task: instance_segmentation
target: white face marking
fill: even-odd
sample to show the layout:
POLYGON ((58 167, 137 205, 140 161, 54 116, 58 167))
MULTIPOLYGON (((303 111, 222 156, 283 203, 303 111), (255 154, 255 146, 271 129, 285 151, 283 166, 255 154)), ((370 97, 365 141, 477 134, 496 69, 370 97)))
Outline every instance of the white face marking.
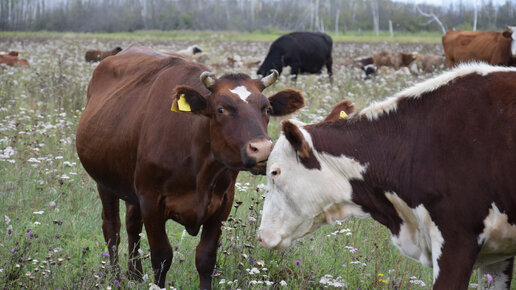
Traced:
POLYGON ((433 78, 406 89, 383 101, 372 103, 371 105, 359 112, 359 115, 365 116, 370 120, 378 119, 381 115, 396 111, 398 102, 402 98, 419 98, 422 94, 434 91, 455 79, 472 73, 476 73, 485 76, 490 73, 495 72, 516 71, 516 68, 510 67, 503 67, 493 66, 483 63, 472 62, 470 63, 464 63, 449 71, 433 78))
POLYGON ((243 101, 247 103, 247 99, 251 94, 248 89, 244 86, 239 86, 231 90, 229 90, 230 92, 239 96, 243 101))
MULTIPOLYGON (((319 153, 313 149, 313 153, 320 163, 321 169, 308 169, 298 162, 295 151, 287 139, 282 134, 269 157, 267 164, 268 182, 268 192, 265 199, 259 233, 264 246, 274 248, 284 248, 289 246, 292 241, 314 231, 322 225, 351 216, 368 216, 360 207, 351 201, 352 188, 349 179, 361 179, 367 167, 354 160, 345 156, 336 157, 325 153, 319 153), (277 171, 276 176, 271 173, 277 171)), ((305 129, 299 127, 309 145, 313 148, 311 137, 305 129)), ((291 121, 299 126, 296 121, 291 121)))
POLYGON ((392 241, 400 250, 402 254, 419 261, 426 266, 433 267, 433 281, 435 282, 439 274, 438 258, 441 256, 444 240, 438 227, 432 220, 428 211, 422 204, 415 208, 410 208, 405 201, 398 197, 396 193, 389 192, 385 194, 387 198, 393 205, 396 210, 403 221, 398 236, 392 236, 392 241))
POLYGON ((509 27, 510 30, 508 31, 511 31, 511 35, 512 41, 511 46, 512 56, 515 57, 516 57, 516 26, 509 27))

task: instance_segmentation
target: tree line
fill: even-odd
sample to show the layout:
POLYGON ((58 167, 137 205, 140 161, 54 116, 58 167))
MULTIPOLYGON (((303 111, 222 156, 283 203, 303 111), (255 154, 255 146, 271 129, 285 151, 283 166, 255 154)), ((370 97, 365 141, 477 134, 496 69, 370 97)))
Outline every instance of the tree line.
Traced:
POLYGON ((0 5, 0 30, 9 31, 33 31, 118 32, 141 30, 223 30, 250 31, 295 30, 344 32, 353 31, 390 30, 406 32, 439 31, 443 29, 486 30, 501 30, 507 25, 516 25, 514 7, 516 0, 507 0, 501 5, 496 5, 490 0, 477 0, 475 5, 467 4, 471 1, 462 0, 458 3, 440 6, 426 5, 417 5, 386 0, 193 0, 1 0, 0 5))

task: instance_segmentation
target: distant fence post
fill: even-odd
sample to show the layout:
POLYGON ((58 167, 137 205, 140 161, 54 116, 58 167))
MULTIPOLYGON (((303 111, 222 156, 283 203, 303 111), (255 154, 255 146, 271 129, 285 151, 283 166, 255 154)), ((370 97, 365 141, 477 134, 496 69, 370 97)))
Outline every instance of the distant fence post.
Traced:
POLYGON ((389 27, 390 37, 393 38, 393 31, 392 20, 389 20, 389 27))

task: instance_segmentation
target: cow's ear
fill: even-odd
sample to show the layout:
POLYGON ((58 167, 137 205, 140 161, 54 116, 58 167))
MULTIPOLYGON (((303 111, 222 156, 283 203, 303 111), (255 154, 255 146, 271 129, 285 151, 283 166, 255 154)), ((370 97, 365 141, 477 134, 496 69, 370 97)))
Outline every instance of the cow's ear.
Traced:
POLYGON ((506 30, 502 32, 502 35, 506 38, 511 39, 512 33, 508 30, 506 30))
POLYGON ((177 86, 174 90, 173 94, 173 98, 171 110, 175 112, 185 112, 199 114, 204 114, 207 105, 205 97, 201 95, 198 91, 191 87, 187 86, 177 86))
POLYGON ((289 121, 287 120, 282 122, 282 130, 285 136, 289 142, 302 158, 309 158, 310 154, 310 147, 304 137, 302 133, 296 125, 289 121))
POLYGON ((301 92, 293 89, 285 89, 281 91, 268 98, 273 110, 271 114, 273 116, 282 116, 287 115, 293 113, 302 108, 305 104, 305 99, 301 92))
POLYGON ((342 101, 336 105, 335 106, 330 113, 324 120, 325 122, 328 121, 336 121, 336 120, 345 118, 350 114, 354 112, 354 106, 352 102, 347 99, 342 101))

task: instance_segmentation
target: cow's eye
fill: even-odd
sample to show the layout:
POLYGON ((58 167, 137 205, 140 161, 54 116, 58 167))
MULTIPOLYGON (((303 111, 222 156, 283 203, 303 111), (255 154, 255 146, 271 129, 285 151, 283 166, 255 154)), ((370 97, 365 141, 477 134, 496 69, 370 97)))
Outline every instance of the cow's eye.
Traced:
POLYGON ((225 109, 221 107, 220 107, 216 109, 217 113, 219 114, 223 114, 225 111, 225 109))
POLYGON ((272 113, 272 109, 273 108, 269 107, 268 108, 267 107, 265 111, 267 115, 273 114, 272 113))
POLYGON ((274 177, 278 176, 281 172, 280 168, 276 168, 278 169, 275 169, 272 171, 271 172, 272 177, 274 177))

